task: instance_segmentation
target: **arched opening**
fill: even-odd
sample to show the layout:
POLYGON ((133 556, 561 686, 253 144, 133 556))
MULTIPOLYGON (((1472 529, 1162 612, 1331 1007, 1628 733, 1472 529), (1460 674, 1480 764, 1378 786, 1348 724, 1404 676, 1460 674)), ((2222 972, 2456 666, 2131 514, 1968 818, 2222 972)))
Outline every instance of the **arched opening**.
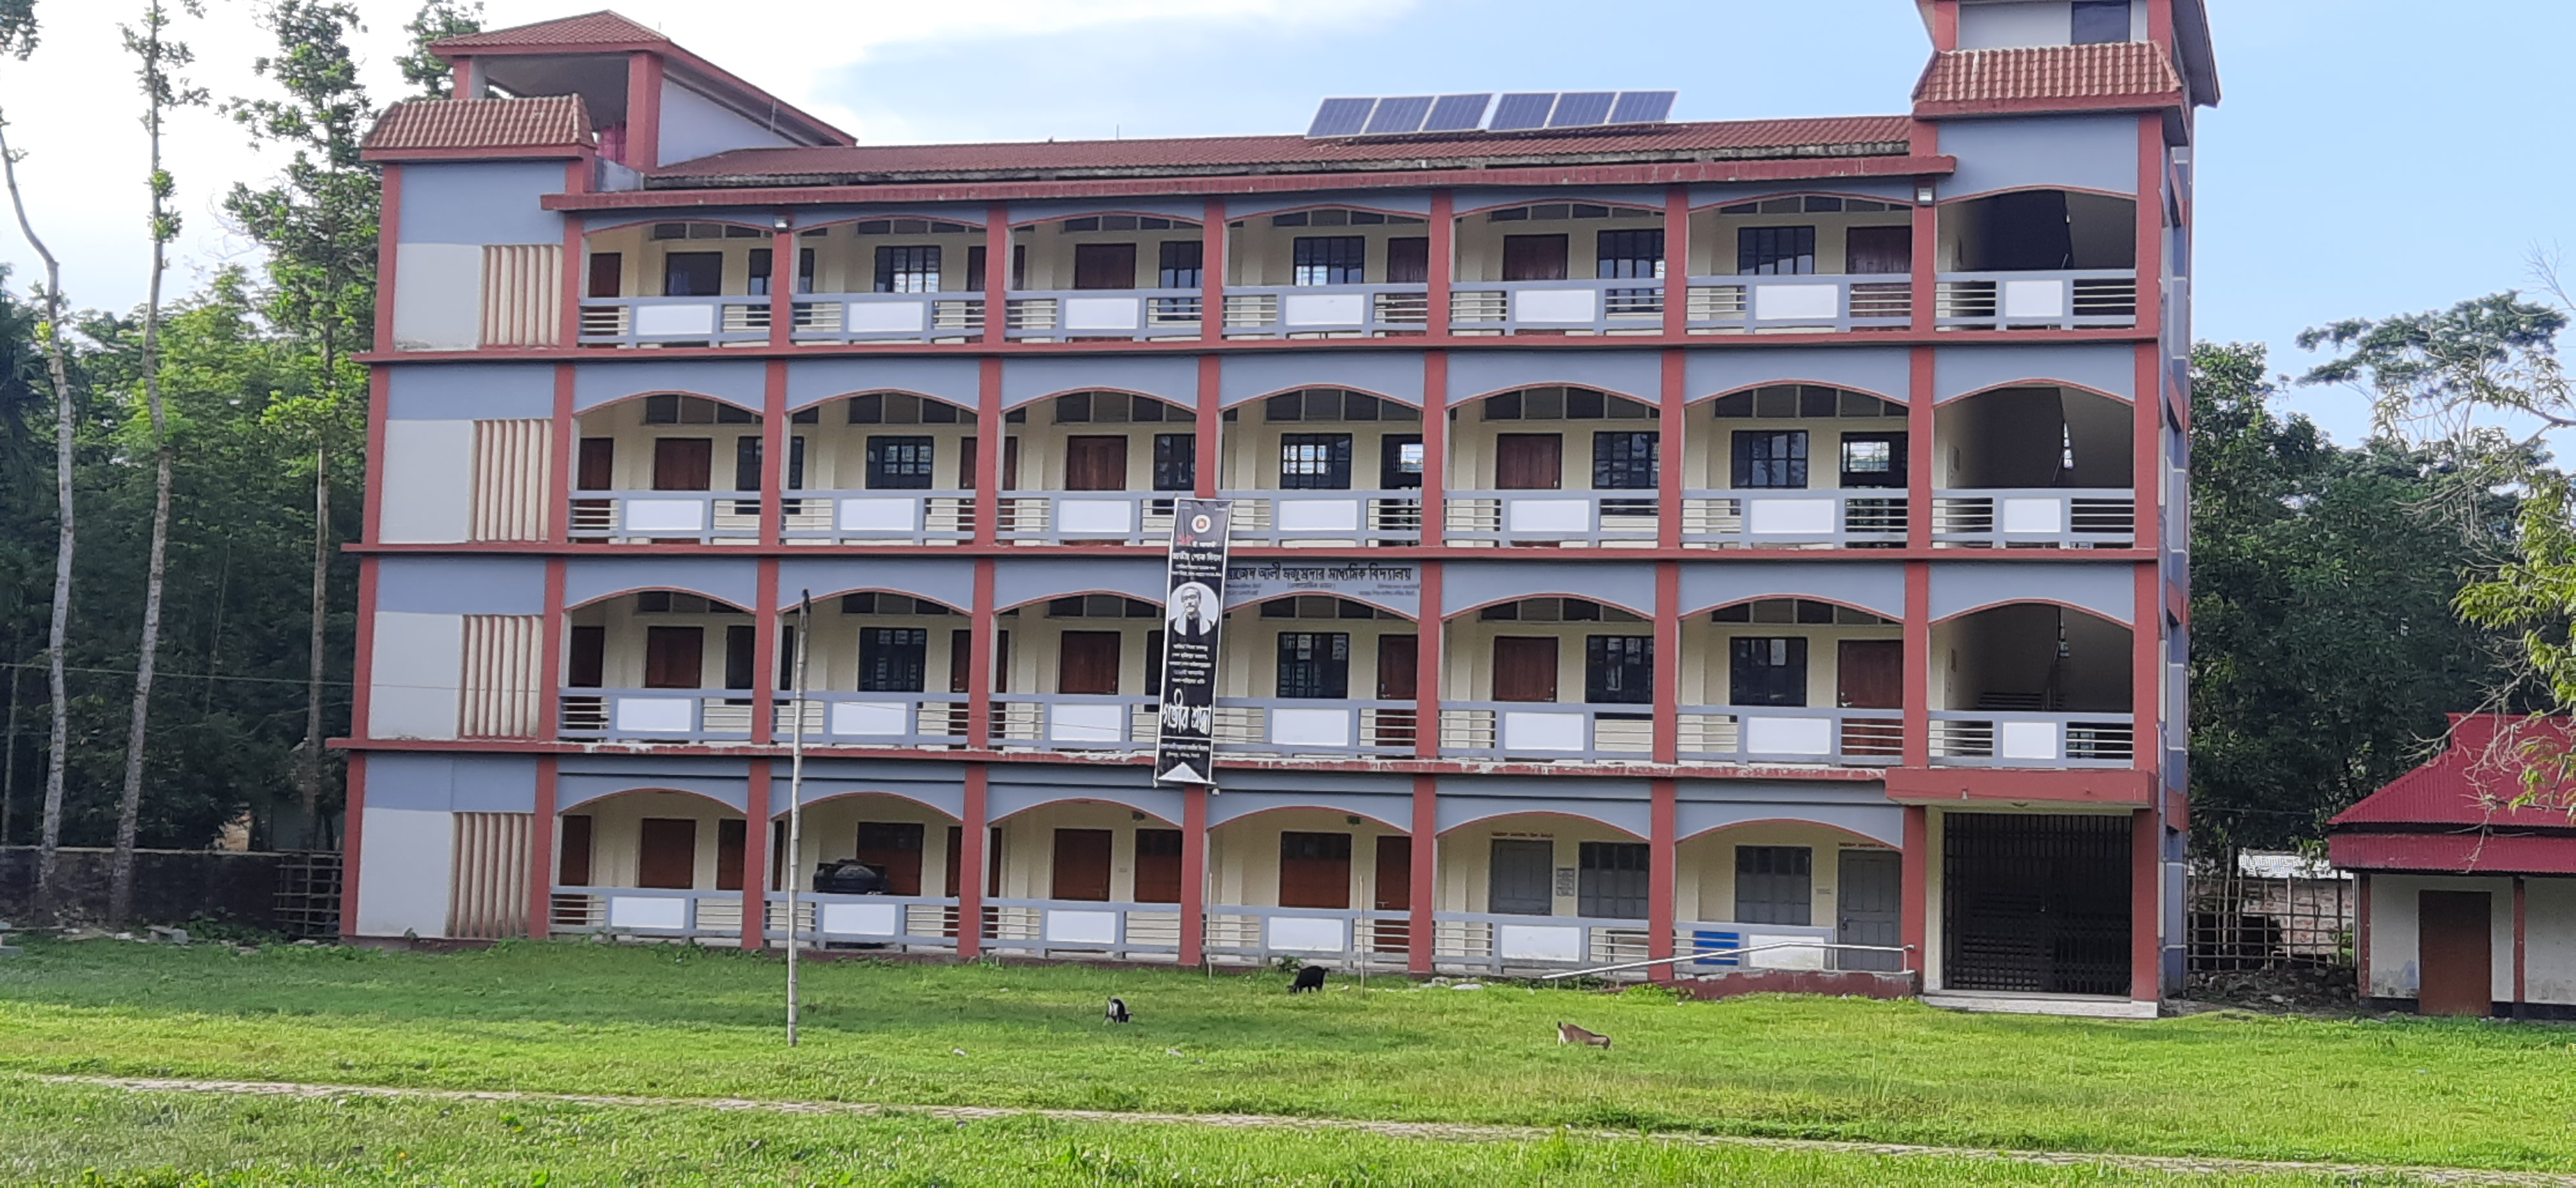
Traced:
POLYGON ((1582 598, 1546 596, 1499 602, 1451 617, 1447 622, 1439 729, 1442 754, 1520 760, 1562 760, 1648 757, 1653 749, 1653 707, 1657 663, 1652 622, 1638 612, 1582 598))
POLYGON ((1810 598, 1772 597, 1733 603, 1683 618, 1677 753, 1682 757, 1781 764, 1885 765, 1900 761, 1903 751, 1903 631, 1898 621, 1859 607, 1810 598))
POLYGON ((1182 403, 1127 391, 1097 390, 1062 393, 1006 412, 1000 483, 1002 498, 997 531, 1002 539, 1025 544, 1157 544, 1169 533, 1172 499, 1193 493, 1199 464, 1195 409, 1182 403))
POLYGON ((1226 336, 1231 337, 1378 337, 1422 334, 1427 326, 1430 241, 1424 216, 1335 206, 1273 213, 1234 220, 1228 225, 1226 336))
MULTIPOLYGON (((971 632, 964 610, 914 595, 880 591, 855 591, 817 599, 804 650, 806 698, 803 729, 810 743, 862 747, 953 748, 969 744, 967 688, 971 670, 971 632)), ((780 624, 779 688, 793 689, 798 636, 793 620, 780 624)))
POLYGON ((996 619, 992 745, 1005 750, 1095 750, 1134 753, 1151 749, 1157 737, 1156 716, 1161 680, 1163 608, 1155 603, 1116 593, 1079 593, 1048 598, 1001 610, 996 619))
MULTIPOLYGON (((1402 755, 1413 752, 1417 729, 1418 626, 1409 617, 1371 604, 1320 594, 1280 596, 1227 611, 1217 704, 1217 740, 1221 751, 1300 756, 1402 755)), ((1150 632, 1146 647, 1159 656, 1163 632, 1150 632)))
POLYGON ((1009 331, 1011 338, 1038 341, 1124 340, 1199 336, 1202 315, 1204 239, 1198 222, 1163 215, 1104 213, 1053 219, 1014 228, 1009 331))
POLYGON ((640 789, 582 801, 557 815, 550 923, 553 932, 605 932, 680 938, 740 937, 748 823, 742 811, 709 796, 672 790, 640 789))
POLYGON ((1557 967, 1643 960, 1649 955, 1646 925, 1656 880, 1670 880, 1672 872, 1656 869, 1649 843, 1640 834, 1591 816, 1560 812, 1517 812, 1472 820, 1445 830, 1438 842, 1440 959, 1485 963, 1497 968, 1557 967))
POLYGON ((1676 847, 1676 910, 1681 952, 1704 954, 1678 968, 1687 973, 1709 974, 1749 968, 1897 971, 1909 967, 1905 953, 1799 947, 1799 941, 1893 949, 1903 946, 1903 872, 1901 852, 1883 842, 1818 822, 1781 819, 1742 822, 1681 838, 1676 847))
POLYGON ((629 224, 586 234, 579 338, 584 344, 659 347, 696 347, 765 341, 769 337, 774 244, 772 229, 739 222, 678 221, 629 224))
POLYGON ((786 499, 782 511, 782 533, 789 538, 840 543, 955 543, 973 539, 977 477, 977 418, 972 408, 903 390, 860 393, 796 410, 792 415, 784 485, 789 492, 814 491, 819 497, 786 499))
POLYGON ((1273 809, 1228 821, 1210 830, 1207 948, 1211 959, 1262 965, 1285 955, 1344 967, 1401 965, 1406 958, 1412 888, 1412 838, 1389 823, 1339 810, 1319 807, 1273 809))
POLYGON ((2135 540, 2134 419, 2131 405, 2095 392, 2063 385, 2029 385, 1990 390, 1945 403, 1936 413, 1935 541, 1943 545, 1981 547, 2127 547, 2135 540))
POLYGON ((957 900, 962 873, 962 828, 954 816, 909 797, 879 792, 834 792, 804 804, 796 854, 790 858, 787 810, 778 804, 768 827, 768 928, 773 938, 783 939, 786 888, 792 880, 798 892, 796 928, 805 941, 829 947, 943 951, 954 947, 958 926, 957 900))
POLYGON ((751 611, 698 592, 654 588, 604 598, 567 610, 560 729, 563 738, 679 742, 742 741, 750 739, 757 711, 756 628, 751 611))
POLYGON ((2036 189, 1999 193, 1946 204, 1939 216, 1939 325, 1966 328, 2062 328, 2134 325, 2137 303, 2137 203, 2133 198, 2070 190, 2036 189))
POLYGON ((1902 201, 1810 193, 1753 199, 1696 211, 1692 216, 1689 327, 1703 333, 1902 328, 1911 321, 1912 212, 1902 201))
POLYGON ((1655 406, 1626 396, 1577 386, 1545 385, 1492 394, 1451 408, 1446 466, 1447 512, 1444 537, 1452 544, 1566 546, 1652 546, 1659 521, 1658 489, 1661 454, 1655 406))
POLYGON ((625 399, 589 409, 578 416, 569 534, 576 539, 623 543, 676 543, 755 542, 759 539, 764 446, 761 413, 742 405, 693 394, 664 392, 625 399))
POLYGON ((1402 402, 1343 388, 1323 387, 1278 392, 1225 410, 1221 486, 1236 500, 1234 534, 1239 543, 1348 547, 1419 544, 1424 447, 1420 408, 1402 402))
POLYGON ((2134 758, 2131 628, 2086 611, 2051 603, 2015 602, 1967 613, 1932 625, 1932 704, 1934 762, 2002 766, 2127 766, 2134 758))
POLYGON ((1824 548, 1900 547, 1906 541, 1908 502, 1909 437, 1906 406, 1867 393, 1814 384, 1778 384, 1728 393, 1709 400, 1710 425, 1690 418, 1684 478, 1684 542, 1699 547, 1824 548))
POLYGON ((1653 333, 1659 331, 1664 301, 1664 213, 1657 208, 1575 202, 1522 205, 1477 211, 1458 216, 1455 225, 1455 265, 1450 316, 1453 332, 1461 334, 1579 334, 1653 333))

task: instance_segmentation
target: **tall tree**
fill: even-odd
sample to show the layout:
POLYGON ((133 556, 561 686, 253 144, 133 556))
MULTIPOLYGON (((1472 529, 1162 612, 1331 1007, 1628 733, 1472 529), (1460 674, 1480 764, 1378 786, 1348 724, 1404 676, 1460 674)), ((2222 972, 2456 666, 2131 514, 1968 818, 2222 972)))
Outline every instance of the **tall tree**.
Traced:
POLYGON ((376 175, 360 161, 360 120, 372 112, 348 45, 349 34, 364 27, 353 4, 316 0, 277 0, 259 18, 274 38, 279 53, 255 60, 255 71, 278 82, 285 99, 235 99, 226 109, 259 142, 284 146, 292 153, 280 180, 263 190, 236 183, 224 208, 266 250, 270 320, 312 351, 312 376, 303 393, 273 402, 272 424, 309 442, 314 513, 306 732, 298 773, 309 844, 318 844, 324 757, 324 676, 330 581, 333 454, 351 449, 363 434, 359 420, 365 376, 347 357, 371 342, 379 192, 376 175))
POLYGON ((404 79, 422 98, 450 98, 453 87, 453 72, 449 66, 428 48, 438 40, 481 31, 483 6, 479 1, 461 4, 448 0, 427 0, 405 26, 411 42, 409 52, 397 61, 404 79))
MULTIPOLYGON (((170 519, 174 448, 161 389, 159 340, 168 243, 177 236, 181 219, 169 206, 176 184, 161 160, 166 118, 177 109, 204 104, 208 94, 175 76, 193 60, 192 48, 171 36, 171 15, 161 0, 148 0, 138 26, 121 26, 124 47, 137 58, 137 72, 146 107, 142 122, 147 131, 150 259, 142 348, 142 375, 155 462, 155 489, 142 622, 111 873, 109 920, 122 923, 129 914, 151 698, 159 653, 170 519)), ((197 0, 181 0, 181 8, 192 16, 203 16, 197 0)))

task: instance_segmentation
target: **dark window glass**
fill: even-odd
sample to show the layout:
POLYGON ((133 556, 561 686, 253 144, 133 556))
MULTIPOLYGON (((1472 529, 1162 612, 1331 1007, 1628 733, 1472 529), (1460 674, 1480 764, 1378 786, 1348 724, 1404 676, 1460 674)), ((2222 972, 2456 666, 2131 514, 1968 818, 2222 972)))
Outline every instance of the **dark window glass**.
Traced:
POLYGON ((733 491, 748 492, 762 490, 762 470, 763 438, 745 435, 737 438, 733 491))
POLYGON ((1648 915, 1650 847, 1647 843, 1604 842, 1582 842, 1578 851, 1578 916, 1605 919, 1639 919, 1648 915))
POLYGON ((1664 232, 1660 230, 1606 230, 1598 233, 1597 248, 1597 276, 1601 279, 1635 279, 1663 277, 1665 260, 1664 232))
POLYGON ((1190 491, 1194 489, 1196 440, 1194 433, 1156 434, 1153 449, 1153 489, 1157 491, 1190 491))
POLYGON ((771 278, 773 258, 772 249, 752 249, 749 255, 748 280, 748 294, 758 296, 768 296, 771 292, 771 278))
POLYGON ((1159 246, 1158 287, 1193 289, 1203 287, 1202 261, 1204 245, 1199 241, 1166 241, 1159 246))
POLYGON ((965 289, 971 292, 982 292, 986 290, 986 272, 988 257, 987 248, 983 245, 975 245, 968 248, 967 274, 965 289))
POLYGON ((1654 431, 1622 431, 1596 431, 1593 442, 1593 488, 1599 490, 1652 490, 1658 485, 1659 435, 1654 431))
POLYGON ((1737 272, 1744 275, 1806 275, 1815 273, 1815 228, 1811 226, 1789 227, 1752 227, 1739 229, 1739 258, 1737 272))
POLYGON ((1841 437, 1840 486, 1847 488, 1904 488, 1907 484, 1907 433, 1846 433, 1841 437))
POLYGON ((674 252, 666 255, 663 296, 717 296, 721 291, 723 268, 723 254, 716 252, 674 252))
POLYGON ((1808 432, 1801 430, 1740 430, 1733 433, 1733 460, 1731 484, 1736 489, 1778 488, 1801 489, 1808 487, 1808 432))
POLYGON ((2076 0, 2072 7, 2071 41, 2076 45, 2126 42, 2131 39, 2132 23, 2130 0, 2076 0))
POLYGON ((1145 656, 1145 695, 1157 697, 1161 696, 1166 650, 1166 632, 1160 629, 1147 632, 1145 656))
POLYGON ((1392 490, 1417 489, 1422 487, 1425 449, 1421 434, 1386 434, 1381 439, 1381 489, 1392 490))
POLYGON ((1597 636, 1587 636, 1586 651, 1585 702, 1593 704, 1648 704, 1653 699, 1653 640, 1651 636, 1597 636))
POLYGON ((1351 484, 1352 435, 1345 433, 1300 433, 1283 435, 1280 456, 1281 488, 1287 490, 1348 490, 1351 484))
POLYGON ((725 656, 725 689, 753 689, 756 631, 752 626, 737 625, 726 627, 725 656))
POLYGON ((882 293, 925 293, 938 291, 940 282, 940 247, 936 245, 887 245, 876 248, 874 291, 882 293))
POLYGON ((1294 242, 1294 284, 1301 286, 1355 284, 1364 283, 1366 239, 1358 236, 1331 236, 1327 237, 1297 237, 1294 242))
POLYGON ((925 689, 928 631, 921 628, 864 628, 861 633, 859 690, 865 692, 919 692, 925 689))
POLYGON ((1730 705, 1801 707, 1806 706, 1808 642, 1804 637, 1738 637, 1730 641, 1730 705))
POLYGON ((926 436, 871 436, 867 440, 866 459, 868 489, 927 489, 933 485, 933 439, 926 436))
POLYGON ((1279 661, 1276 696, 1283 698, 1341 699, 1348 696, 1349 658, 1349 635, 1345 633, 1321 632, 1286 632, 1279 635, 1278 650, 1279 661))
POLYGON ((1735 923, 1809 926, 1812 909, 1812 852, 1806 847, 1771 846, 1737 846, 1735 923))
POLYGON ((791 437, 791 447, 785 486, 790 490, 800 490, 804 488, 804 478, 807 438, 803 436, 791 437))

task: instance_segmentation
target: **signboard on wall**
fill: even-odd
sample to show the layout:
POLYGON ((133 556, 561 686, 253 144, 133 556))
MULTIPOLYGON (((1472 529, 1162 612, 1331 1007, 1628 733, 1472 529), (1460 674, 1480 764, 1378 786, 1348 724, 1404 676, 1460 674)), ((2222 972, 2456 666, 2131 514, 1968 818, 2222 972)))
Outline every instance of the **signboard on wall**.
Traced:
POLYGON ((1225 591, 1234 604, 1242 605, 1290 594, 1331 595, 1407 611, 1418 609, 1421 593, 1421 567, 1411 562, 1352 563, 1338 562, 1310 563, 1269 559, 1229 564, 1225 591))
POLYGON ((1164 647, 1154 780, 1164 783, 1213 785, 1213 711, 1226 581, 1230 500, 1176 499, 1167 564, 1164 647))

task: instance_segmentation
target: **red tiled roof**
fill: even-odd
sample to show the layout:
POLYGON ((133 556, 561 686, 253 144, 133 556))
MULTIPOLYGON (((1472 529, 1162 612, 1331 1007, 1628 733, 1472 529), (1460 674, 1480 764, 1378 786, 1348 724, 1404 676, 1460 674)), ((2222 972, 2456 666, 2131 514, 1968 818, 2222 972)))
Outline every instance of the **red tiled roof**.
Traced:
POLYGON ((583 100, 576 95, 516 99, 456 99, 407 101, 387 110, 361 146, 370 157, 424 150, 442 150, 580 148, 592 144, 592 126, 583 100))
POLYGON ((460 35, 434 42, 430 49, 443 57, 457 51, 526 46, 569 46, 669 42, 665 35, 609 10, 600 11, 508 28, 460 35))
POLYGON ((1533 134, 1314 139, 1281 135, 1126 140, 744 149, 660 169, 654 177, 703 182, 712 179, 794 179, 811 182, 861 182, 1002 175, 1060 177, 1179 172, 1196 173, 1443 167, 1652 159, 1707 160, 1773 157, 1903 155, 1910 130, 1909 116, 1885 116, 1667 124, 1635 129, 1533 134))
POLYGON ((2155 96, 2180 102, 2183 82, 2162 47, 2143 42, 1953 51, 1936 54, 1912 94, 1917 105, 1982 104, 2012 101, 2089 100, 2155 96))
POLYGON ((2567 829, 2575 825, 2567 810, 2576 783, 2542 789, 2533 805, 2516 806, 2511 803, 2529 791, 2524 782, 2526 748, 2553 750, 2576 742, 2576 724, 2562 719, 2534 720, 2497 715, 2455 715, 2451 741, 2441 755, 2400 777, 2330 820, 2332 828, 2417 826, 2443 830, 2484 825, 2567 829))

